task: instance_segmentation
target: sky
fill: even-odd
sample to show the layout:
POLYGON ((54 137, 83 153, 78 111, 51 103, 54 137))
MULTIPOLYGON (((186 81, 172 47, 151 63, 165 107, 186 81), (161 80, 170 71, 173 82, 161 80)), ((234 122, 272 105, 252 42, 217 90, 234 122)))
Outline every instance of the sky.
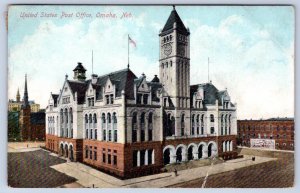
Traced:
MULTIPOLYGON (((100 75, 127 68, 127 34, 136 42, 136 48, 130 47, 130 69, 138 76, 145 73, 149 81, 158 73, 159 67, 159 32, 166 22, 173 8, 169 6, 25 6, 9 6, 8 49, 8 66, 9 70, 8 91, 8 99, 15 99, 18 87, 22 97, 24 90, 24 77, 26 72, 28 77, 28 85, 29 99, 41 104, 41 108, 45 108, 51 93, 59 93, 67 73, 69 79, 73 79, 73 70, 78 62, 82 62, 87 70, 88 79, 92 73, 92 49, 93 51, 93 72, 100 75), (95 17, 99 14, 115 14, 117 18, 107 18, 95 17), (57 14, 57 17, 41 17, 45 13, 57 14), (23 17, 25 14, 37 14, 37 17, 23 17), (83 16, 91 15, 91 17, 76 17, 81 14, 83 16), (121 18, 124 13, 129 17, 121 18), (60 17, 72 14, 72 17, 60 17)), ((209 71, 209 77, 213 84, 220 90, 227 89, 233 103, 237 103, 237 119, 255 119, 275 117, 294 117, 294 35, 295 27, 294 10, 292 6, 176 6, 177 11, 185 25, 190 31, 190 44, 191 84, 208 83, 208 56, 210 60, 209 71)))

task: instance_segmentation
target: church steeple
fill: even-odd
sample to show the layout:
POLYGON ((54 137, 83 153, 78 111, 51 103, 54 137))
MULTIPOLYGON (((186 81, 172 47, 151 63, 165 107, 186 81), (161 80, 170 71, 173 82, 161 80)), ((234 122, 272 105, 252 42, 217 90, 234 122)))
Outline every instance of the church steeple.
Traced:
POLYGON ((16 98, 16 102, 20 102, 20 96, 19 89, 18 87, 16 98))
POLYGON ((27 74, 25 74, 25 86, 24 90, 23 105, 22 104, 23 108, 25 108, 29 106, 28 96, 27 83, 27 74))

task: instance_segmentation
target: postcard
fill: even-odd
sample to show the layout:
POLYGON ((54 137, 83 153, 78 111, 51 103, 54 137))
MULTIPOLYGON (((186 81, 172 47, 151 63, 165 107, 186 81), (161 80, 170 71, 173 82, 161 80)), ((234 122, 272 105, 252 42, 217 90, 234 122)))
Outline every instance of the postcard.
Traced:
POLYGON ((196 5, 10 5, 8 11, 8 158, 8 186, 15 188, 172 188, 283 188, 294 186, 294 59, 295 35, 295 11, 293 6, 262 6, 196 5))

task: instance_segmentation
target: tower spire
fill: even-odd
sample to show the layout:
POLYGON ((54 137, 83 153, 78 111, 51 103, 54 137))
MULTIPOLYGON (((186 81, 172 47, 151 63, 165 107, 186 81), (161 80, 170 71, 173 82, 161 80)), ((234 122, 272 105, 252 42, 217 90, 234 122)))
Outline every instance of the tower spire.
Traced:
POLYGON ((19 88, 18 88, 16 97, 16 101, 19 102, 20 102, 20 97, 19 88))
POLYGON ((25 74, 25 85, 24 92, 23 105, 24 107, 28 107, 29 105, 28 97, 27 82, 27 74, 25 74))

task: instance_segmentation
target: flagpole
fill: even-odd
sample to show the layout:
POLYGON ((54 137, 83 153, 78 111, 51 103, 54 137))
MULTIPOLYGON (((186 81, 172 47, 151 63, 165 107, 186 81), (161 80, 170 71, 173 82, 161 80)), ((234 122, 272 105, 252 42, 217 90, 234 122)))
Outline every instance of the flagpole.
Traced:
POLYGON ((128 41, 127 39, 128 45, 128 66, 127 66, 129 70, 129 33, 128 35, 128 41))

